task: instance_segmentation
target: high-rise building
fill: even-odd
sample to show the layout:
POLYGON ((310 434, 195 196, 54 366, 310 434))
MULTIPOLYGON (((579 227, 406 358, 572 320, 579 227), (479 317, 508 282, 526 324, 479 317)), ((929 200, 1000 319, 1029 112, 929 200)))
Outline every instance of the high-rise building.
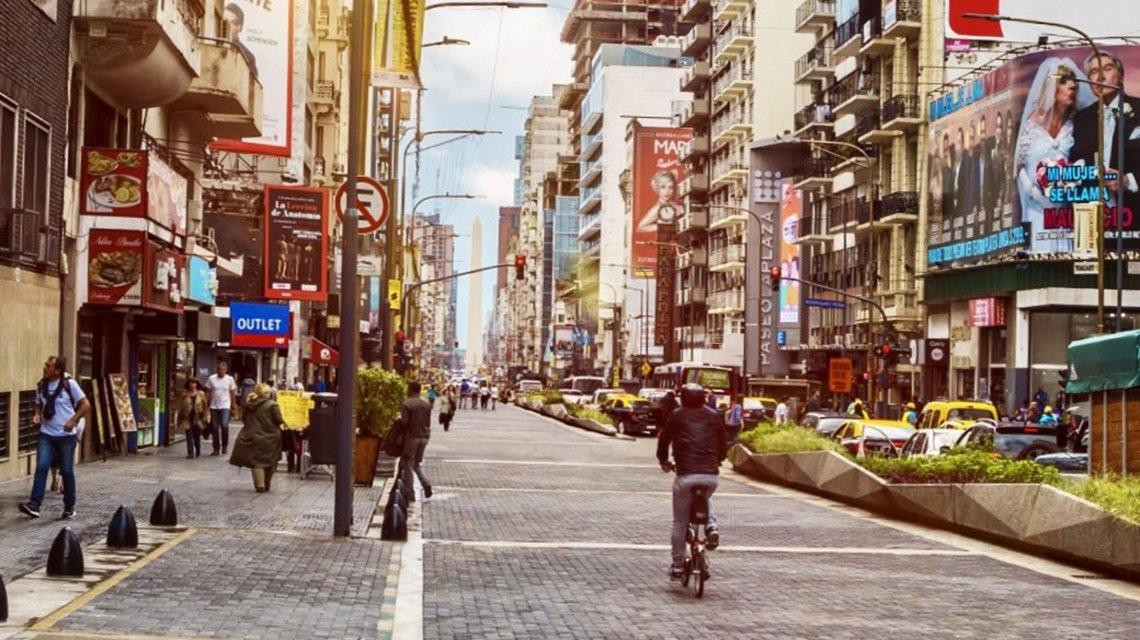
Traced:
MULTIPOLYGON (((474 273, 468 277, 468 287, 467 332, 465 350, 465 366, 470 369, 477 369, 484 364, 484 322, 482 273, 474 273)), ((483 243, 481 219, 476 217, 471 227, 470 270, 480 269, 483 265, 482 260, 483 243)))

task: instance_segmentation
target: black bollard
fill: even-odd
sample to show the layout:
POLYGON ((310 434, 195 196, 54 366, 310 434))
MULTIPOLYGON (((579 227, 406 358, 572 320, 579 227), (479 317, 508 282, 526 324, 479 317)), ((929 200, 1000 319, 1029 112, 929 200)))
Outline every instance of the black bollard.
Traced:
POLYGON ((122 504, 113 515, 108 527, 107 536, 107 546, 115 548, 138 548, 138 533, 135 518, 129 509, 122 504))
POLYGON ((405 513, 395 501, 389 501, 385 511, 384 518, 381 530, 381 538, 384 540, 407 540, 407 522, 405 513))
POLYGON ((8 600, 6 590, 2 576, 0 576, 0 623, 7 622, 9 613, 8 600))
POLYGON ((398 482, 393 488, 389 495, 388 503, 390 504, 394 502, 399 505, 402 511, 403 510, 406 514, 408 505, 398 482))
POLYGON ((152 526, 176 526, 178 521, 176 507, 172 495, 164 488, 156 497, 151 508, 149 521, 152 526))
POLYGON ((49 554, 46 570, 47 576, 67 576, 82 577, 84 573, 84 561, 82 549, 78 538, 70 527, 63 527, 57 535, 52 544, 49 554))

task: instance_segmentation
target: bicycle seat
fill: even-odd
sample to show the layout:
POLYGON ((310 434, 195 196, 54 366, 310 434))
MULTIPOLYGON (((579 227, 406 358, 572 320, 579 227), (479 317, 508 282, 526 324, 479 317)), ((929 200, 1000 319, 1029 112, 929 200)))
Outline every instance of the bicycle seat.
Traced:
POLYGON ((709 507, 708 502, 709 492, 707 487, 703 486, 696 486, 691 489, 693 499, 690 510, 690 523, 695 524, 704 525, 708 523, 708 517, 709 507))

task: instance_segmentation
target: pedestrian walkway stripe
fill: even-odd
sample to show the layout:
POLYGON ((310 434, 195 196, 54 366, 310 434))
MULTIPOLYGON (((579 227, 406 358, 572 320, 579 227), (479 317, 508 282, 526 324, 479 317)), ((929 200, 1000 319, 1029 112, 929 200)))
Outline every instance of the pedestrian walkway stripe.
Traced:
MULTIPOLYGON (((544 494, 549 493, 559 494, 572 493, 633 495, 649 495, 672 496, 672 492, 667 490, 655 491, 633 490, 598 489, 556 488, 522 488, 500 487, 475 487, 432 485, 437 494, 444 491, 485 492, 532 493, 544 494)), ((779 495, 768 493, 735 493, 718 491, 714 494, 716 498, 750 498, 773 499, 792 499, 792 496, 779 495)))
MULTIPOLYGON (((866 547, 822 547, 725 545, 719 547, 716 553, 733 552, 756 552, 798 554, 850 554, 896 556, 975 556, 980 554, 956 549, 921 549, 866 547)), ((557 542, 513 541, 476 541, 427 539, 426 543, 436 545, 449 545, 492 548, 553 549, 602 549, 625 550, 669 550, 671 545, 661 544, 650 544, 565 541, 557 542)))
POLYGON ((183 531, 178 535, 132 563, 106 580, 97 584, 91 589, 37 622, 29 628, 33 631, 47 631, 66 617, 87 604, 125 579, 160 557, 196 533, 198 529, 190 528, 183 531))

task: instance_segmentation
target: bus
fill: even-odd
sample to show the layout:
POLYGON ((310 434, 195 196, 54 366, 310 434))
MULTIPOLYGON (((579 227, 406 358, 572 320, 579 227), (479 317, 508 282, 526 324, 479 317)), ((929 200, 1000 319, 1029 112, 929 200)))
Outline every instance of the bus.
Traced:
POLYGON ((564 379, 560 387, 562 389, 571 389, 579 391, 586 396, 592 396, 595 391, 606 387, 606 379, 599 376, 572 376, 564 379))
POLYGON ((693 383, 699 384, 714 396, 718 405, 723 401, 727 401, 733 395, 738 394, 743 390, 739 374, 733 368, 690 362, 676 362, 657 366, 654 370, 652 387, 668 389, 679 391, 684 384, 693 383))

